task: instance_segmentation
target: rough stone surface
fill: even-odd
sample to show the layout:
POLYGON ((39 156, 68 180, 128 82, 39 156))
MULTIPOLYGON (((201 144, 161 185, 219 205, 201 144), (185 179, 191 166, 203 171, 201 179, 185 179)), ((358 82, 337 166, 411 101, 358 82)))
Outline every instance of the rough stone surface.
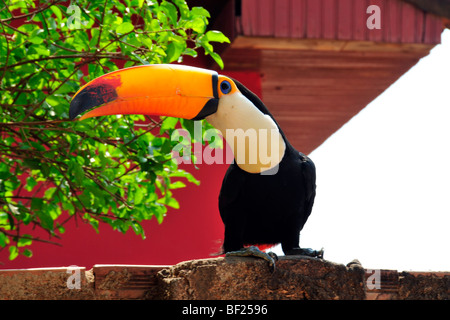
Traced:
POLYGON ((445 273, 441 274, 437 273, 431 274, 425 274, 414 272, 401 272, 399 279, 399 290, 397 299, 404 300, 450 300, 450 273, 445 273))
POLYGON ((275 272, 271 273, 267 261, 251 258, 231 257, 189 261, 178 264, 170 268, 161 270, 158 275, 164 289, 162 298, 173 300, 183 299, 192 300, 221 300, 251 300, 255 299, 272 300, 306 299, 310 300, 337 299, 365 299, 364 270, 357 262, 348 267, 319 259, 300 256, 291 256, 289 257, 281 257, 277 262, 275 272))
POLYGON ((0 299, 5 300, 85 300, 94 298, 94 279, 92 271, 86 271, 85 268, 78 268, 79 272, 80 288, 72 287, 72 289, 69 288, 68 282, 75 283, 71 278, 73 272, 66 268, 50 268, 44 269, 3 270, 0 274, 0 299))
POLYGON ((96 299, 109 300, 135 300, 139 299, 152 300, 157 299, 161 296, 160 291, 161 289, 158 282, 157 273, 168 266, 139 266, 127 265, 123 266, 117 265, 97 265, 92 269, 95 276, 95 289, 96 299))

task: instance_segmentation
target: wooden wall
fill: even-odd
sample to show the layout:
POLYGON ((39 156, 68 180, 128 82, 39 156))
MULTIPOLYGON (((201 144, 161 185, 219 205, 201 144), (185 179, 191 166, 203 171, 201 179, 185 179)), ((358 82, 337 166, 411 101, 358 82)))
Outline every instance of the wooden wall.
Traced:
POLYGON ((246 36, 260 36, 320 39, 353 40, 363 40, 398 43, 439 43, 442 19, 417 9, 408 3, 398 0, 242 0, 242 13, 241 18, 242 34, 246 36), (381 29, 369 30, 366 25, 367 20, 370 15, 366 12, 369 5, 376 5, 380 8, 381 20, 381 29))

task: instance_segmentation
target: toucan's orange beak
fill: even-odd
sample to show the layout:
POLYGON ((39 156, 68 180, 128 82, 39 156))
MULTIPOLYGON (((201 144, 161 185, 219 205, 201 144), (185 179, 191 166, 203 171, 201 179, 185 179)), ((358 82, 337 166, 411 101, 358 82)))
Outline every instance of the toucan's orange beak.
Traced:
POLYGON ((71 102, 69 112, 70 120, 87 111, 80 119, 106 115, 125 114, 159 115, 198 120, 216 112, 219 98, 218 91, 218 77, 217 72, 198 68, 176 65, 146 65, 119 70, 106 74, 89 82, 76 93, 71 102))

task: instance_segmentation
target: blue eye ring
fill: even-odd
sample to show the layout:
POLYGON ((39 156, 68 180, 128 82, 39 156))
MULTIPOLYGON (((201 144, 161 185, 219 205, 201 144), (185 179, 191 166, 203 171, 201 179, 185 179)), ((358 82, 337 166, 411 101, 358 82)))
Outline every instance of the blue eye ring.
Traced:
POLYGON ((223 94, 227 94, 231 92, 232 87, 229 81, 225 80, 223 81, 222 81, 220 85, 220 89, 223 94))

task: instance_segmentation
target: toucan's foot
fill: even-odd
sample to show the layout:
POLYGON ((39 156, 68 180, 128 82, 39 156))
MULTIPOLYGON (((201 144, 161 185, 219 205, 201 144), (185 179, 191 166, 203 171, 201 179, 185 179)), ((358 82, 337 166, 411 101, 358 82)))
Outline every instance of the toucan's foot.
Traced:
POLYGON ((295 248, 293 249, 287 250, 284 252, 286 256, 287 255, 301 255, 323 259, 324 254, 324 250, 323 248, 320 250, 319 251, 308 248, 295 248))
POLYGON ((260 258, 265 260, 269 262, 269 265, 271 272, 275 272, 275 263, 278 259, 277 255, 275 253, 271 252, 267 253, 260 250, 258 247, 254 246, 249 246, 251 247, 246 247, 236 251, 231 251, 226 253, 226 256, 233 256, 248 257, 248 256, 260 258))

